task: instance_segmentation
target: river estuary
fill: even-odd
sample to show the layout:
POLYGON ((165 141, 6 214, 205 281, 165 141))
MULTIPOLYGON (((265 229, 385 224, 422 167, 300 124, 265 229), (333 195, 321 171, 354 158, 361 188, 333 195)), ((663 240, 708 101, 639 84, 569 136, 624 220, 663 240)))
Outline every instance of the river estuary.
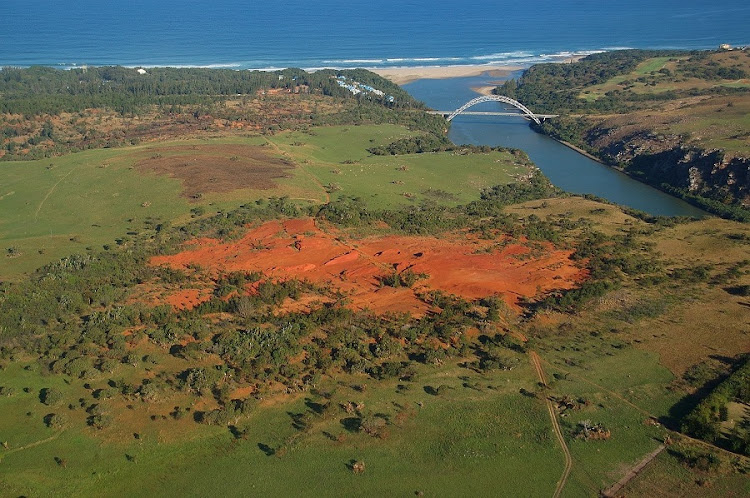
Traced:
MULTIPOLYGON (((593 194, 611 201, 656 215, 701 217, 707 215, 703 211, 681 200, 635 180, 609 167, 595 161, 567 147, 548 137, 532 131, 526 120, 520 117, 490 116, 467 116, 459 115, 452 122, 449 137, 455 144, 472 144, 510 147, 524 150, 532 160, 555 185, 571 193, 593 194)), ((405 90, 434 109, 454 110, 478 95, 472 88, 497 84, 499 79, 487 76, 416 81, 402 86, 405 90)), ((488 102, 472 107, 472 111, 502 111, 506 110, 500 103, 488 102)), ((545 109, 532 109, 532 111, 543 113, 545 109)))

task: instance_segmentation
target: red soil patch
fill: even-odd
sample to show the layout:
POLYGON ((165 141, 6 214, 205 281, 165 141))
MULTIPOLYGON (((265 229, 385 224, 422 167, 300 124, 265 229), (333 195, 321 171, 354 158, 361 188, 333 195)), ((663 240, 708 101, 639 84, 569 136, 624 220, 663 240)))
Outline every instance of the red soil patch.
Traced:
POLYGON ((230 399, 236 399, 243 400, 247 398, 257 390, 254 386, 247 386, 245 387, 237 388, 230 394, 230 399))
POLYGON ((498 294, 510 305, 517 308, 520 299, 559 289, 573 288, 587 276, 587 271, 575 266, 570 259, 572 251, 555 249, 550 243, 532 256, 529 248, 519 244, 508 244, 499 250, 486 251, 496 242, 478 239, 465 233, 447 234, 441 238, 396 236, 367 238, 350 243, 341 241, 341 233, 334 230, 321 230, 312 218, 268 222, 250 231, 239 241, 224 243, 214 239, 198 239, 179 254, 153 257, 150 264, 183 268, 195 263, 218 274, 233 271, 261 271, 275 279, 298 278, 321 284, 329 283, 349 295, 353 309, 368 308, 376 312, 409 312, 416 316, 423 315, 429 306, 415 296, 415 290, 427 288, 443 291, 472 299, 498 294), (428 275, 413 288, 382 287, 378 279, 395 271, 407 270, 428 275))
POLYGON ((184 289, 170 295, 165 299, 166 303, 172 305, 176 310, 192 309, 203 302, 210 300, 211 296, 211 291, 207 289, 184 289))

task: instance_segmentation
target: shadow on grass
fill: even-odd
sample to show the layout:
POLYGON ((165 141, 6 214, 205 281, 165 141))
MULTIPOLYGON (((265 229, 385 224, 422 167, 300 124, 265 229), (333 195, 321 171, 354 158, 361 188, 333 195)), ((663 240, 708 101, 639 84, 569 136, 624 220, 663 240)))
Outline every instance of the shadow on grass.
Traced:
POLYGON ((273 448, 263 443, 258 443, 257 445, 260 450, 267 456, 272 456, 276 454, 276 450, 273 448))
POLYGON ((348 417, 340 420, 341 425, 349 432, 355 433, 359 432, 362 422, 362 418, 358 417, 348 417))

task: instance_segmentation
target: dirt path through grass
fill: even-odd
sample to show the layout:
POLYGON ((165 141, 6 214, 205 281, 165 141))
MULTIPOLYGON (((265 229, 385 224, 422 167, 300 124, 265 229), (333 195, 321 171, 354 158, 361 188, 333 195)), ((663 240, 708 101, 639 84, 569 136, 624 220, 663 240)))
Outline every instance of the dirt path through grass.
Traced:
POLYGON ((57 433, 45 439, 41 440, 16 448, 11 449, 0 455, 0 461, 2 461, 3 457, 28 449, 50 442, 58 438, 64 431, 61 430, 57 433))
MULTIPOLYGON (((545 400, 552 424, 553 430, 564 453, 565 467, 556 487, 553 497, 558 498, 561 494, 572 468, 572 457, 565 441, 558 422, 554 406, 550 399, 546 398, 545 400)), ((546 378, 538 354, 534 351, 530 351, 529 356, 541 383, 545 386, 547 386, 546 378)))
POLYGON ((623 488, 629 482, 635 477, 652 461, 667 447, 662 444, 658 448, 648 455, 641 461, 628 471, 622 479, 600 494, 604 497, 615 497, 623 488))
POLYGON ((63 181, 80 166, 80 165, 73 168, 55 183, 47 193, 40 203, 34 215, 34 219, 37 220, 39 213, 43 206, 46 201, 60 183, 63 181))

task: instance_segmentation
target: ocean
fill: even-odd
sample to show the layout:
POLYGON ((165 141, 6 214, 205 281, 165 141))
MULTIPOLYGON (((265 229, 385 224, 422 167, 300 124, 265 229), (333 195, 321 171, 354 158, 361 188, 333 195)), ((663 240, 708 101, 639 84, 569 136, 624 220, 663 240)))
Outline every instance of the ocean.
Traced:
POLYGON ((63 68, 92 65, 223 67, 242 69, 350 67, 433 66, 476 64, 524 65, 616 48, 659 48, 704 49, 727 43, 737 46, 750 44, 750 4, 745 0, 627 0, 622 2, 545 0, 472 0, 460 2, 412 0, 286 0, 282 2, 242 0, 127 0, 1 0, 0 5, 0 66, 46 65, 63 68))

